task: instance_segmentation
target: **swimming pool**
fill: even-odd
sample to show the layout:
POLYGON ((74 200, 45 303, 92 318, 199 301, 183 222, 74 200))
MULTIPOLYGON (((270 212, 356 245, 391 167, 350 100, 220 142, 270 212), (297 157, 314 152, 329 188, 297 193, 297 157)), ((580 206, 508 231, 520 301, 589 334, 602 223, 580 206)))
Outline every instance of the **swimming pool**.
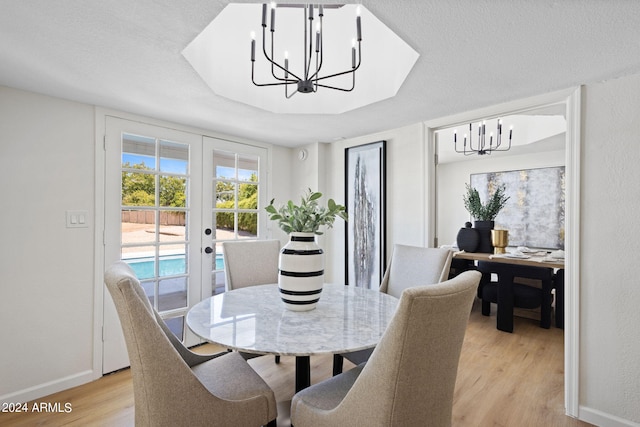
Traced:
MULTIPOLYGON (((185 257, 182 253, 181 255, 171 255, 161 256, 159 259, 159 276, 161 277, 184 274, 186 273, 185 257)), ((134 271, 138 279, 142 280, 152 278, 155 276, 155 261, 153 257, 145 257, 141 258, 135 258, 123 259, 134 271)), ((216 254, 216 261, 215 270, 224 270, 222 254, 216 254)))

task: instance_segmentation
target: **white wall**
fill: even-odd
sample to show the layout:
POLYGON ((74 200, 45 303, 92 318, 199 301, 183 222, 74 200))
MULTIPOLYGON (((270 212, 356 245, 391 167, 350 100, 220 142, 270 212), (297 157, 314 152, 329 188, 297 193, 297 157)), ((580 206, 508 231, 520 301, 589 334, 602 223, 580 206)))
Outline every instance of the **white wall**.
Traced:
MULTIPOLYGON (((293 161, 293 154, 294 150, 286 147, 273 146, 271 152, 271 163, 269 173, 269 186, 267 201, 275 200, 275 204, 277 205, 291 198, 292 190, 291 173, 291 165, 293 161)), ((267 238, 279 239, 283 246, 288 240, 287 235, 278 228, 277 224, 271 221, 267 221, 267 238)))
MULTIPOLYGON (((305 166, 303 175, 293 174, 292 178, 300 187, 305 188, 306 182, 319 183, 326 197, 335 199, 337 203, 344 204, 345 200, 344 167, 344 158, 345 148, 383 140, 387 140, 386 151, 387 177, 394 177, 387 180, 387 254, 390 255, 394 242, 413 245, 424 245, 425 231, 424 217, 425 199, 424 184, 425 180, 423 132, 422 123, 363 137, 350 139, 330 144, 321 144, 317 154, 319 158, 315 158, 315 152, 309 151, 309 158, 304 162, 315 166, 305 166), (316 175, 308 175, 310 169, 315 169, 320 179, 316 181, 316 175)), ((338 219, 332 229, 328 230, 320 243, 325 248, 326 258, 325 277, 327 281, 342 283, 345 279, 344 261, 345 257, 344 222, 338 219)))
POLYGON ((36 394, 54 391, 58 382, 81 383, 91 379, 93 330, 94 225, 91 219, 88 228, 67 229, 65 219, 65 210, 86 210, 93 219, 94 196, 94 109, 90 106, 15 90, 0 86, 0 177, 2 184, 0 216, 0 323, 0 400, 16 401, 11 399, 13 393, 26 391, 30 398, 29 388, 36 387, 36 394))
POLYGON ((640 252, 640 222, 637 217, 640 210, 640 142, 637 132, 640 113, 640 74, 628 77, 587 86, 583 94, 583 119, 581 235, 580 332, 580 396, 581 414, 596 424, 605 425, 600 416, 610 414, 640 424, 640 299, 640 278, 637 267, 637 257, 640 252))
POLYGON ((466 192, 465 184, 469 183, 471 174, 479 173, 525 169, 558 166, 563 166, 565 162, 565 151, 548 152, 513 156, 487 156, 477 157, 473 160, 467 160, 439 165, 437 173, 437 235, 439 245, 450 245, 455 243, 457 234, 460 228, 464 226, 465 222, 470 220, 468 212, 464 209, 463 196, 466 192))

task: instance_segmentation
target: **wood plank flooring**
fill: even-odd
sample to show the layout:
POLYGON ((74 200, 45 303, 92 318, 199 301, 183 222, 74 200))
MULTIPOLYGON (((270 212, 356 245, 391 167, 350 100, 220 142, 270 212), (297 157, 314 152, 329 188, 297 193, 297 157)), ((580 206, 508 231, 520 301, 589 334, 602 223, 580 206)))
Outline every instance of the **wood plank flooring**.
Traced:
MULTIPOLYGON (((454 398, 453 426, 522 426, 569 427, 590 425, 564 415, 564 389, 563 330, 552 328, 548 330, 539 328, 537 320, 515 318, 513 335, 495 329, 495 309, 491 317, 481 316, 479 304, 474 304, 463 347, 454 398)), ((29 413, 0 413, 0 426, 134 426, 133 391, 129 369, 102 377, 96 381, 37 400, 38 403, 60 403, 62 411, 66 402, 71 404, 71 412, 31 412, 33 402, 28 403, 29 413)), ((249 362, 273 389, 280 404, 278 426, 288 425, 287 403, 293 395, 295 362, 293 357, 283 357, 280 364, 276 365, 272 356, 254 358, 249 362)), ((331 376, 332 356, 311 358, 312 384, 331 376)), ((196 348, 200 352, 215 352, 220 349, 210 344, 196 348)), ((345 361, 345 370, 351 366, 345 361)))

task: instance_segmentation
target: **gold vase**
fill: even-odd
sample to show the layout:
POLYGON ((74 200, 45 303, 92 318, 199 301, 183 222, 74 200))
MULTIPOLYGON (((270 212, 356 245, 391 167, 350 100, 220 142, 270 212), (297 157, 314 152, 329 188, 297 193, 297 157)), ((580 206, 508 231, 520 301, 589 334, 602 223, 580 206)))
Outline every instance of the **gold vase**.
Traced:
POLYGON ((507 253, 505 249, 508 245, 508 230, 491 230, 492 243, 494 247, 494 254, 502 254, 507 253))

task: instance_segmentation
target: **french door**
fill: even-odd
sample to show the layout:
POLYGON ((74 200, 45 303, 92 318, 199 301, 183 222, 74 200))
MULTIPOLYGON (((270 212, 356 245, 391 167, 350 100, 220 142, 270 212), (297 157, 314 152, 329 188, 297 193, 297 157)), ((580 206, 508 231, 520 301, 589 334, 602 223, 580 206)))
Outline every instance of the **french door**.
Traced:
POLYGON ((242 240, 255 240, 264 236, 267 218, 264 209, 267 205, 266 186, 266 149, 252 146, 239 144, 208 137, 204 137, 202 154, 204 183, 203 210, 203 241, 204 261, 202 265, 203 298, 225 291, 225 282, 221 243, 225 241, 242 240))
MULTIPOLYGON (((177 337, 190 346, 199 341, 186 327, 185 316, 189 308, 204 298, 224 291, 224 269, 220 244, 222 240, 259 239, 267 217, 261 212, 266 196, 266 149, 220 140, 200 135, 107 116, 105 143, 105 267, 117 260, 123 260, 131 266, 140 281, 151 303, 177 337)), ((129 365, 126 348, 115 308, 108 292, 104 287, 103 374, 129 365)))

